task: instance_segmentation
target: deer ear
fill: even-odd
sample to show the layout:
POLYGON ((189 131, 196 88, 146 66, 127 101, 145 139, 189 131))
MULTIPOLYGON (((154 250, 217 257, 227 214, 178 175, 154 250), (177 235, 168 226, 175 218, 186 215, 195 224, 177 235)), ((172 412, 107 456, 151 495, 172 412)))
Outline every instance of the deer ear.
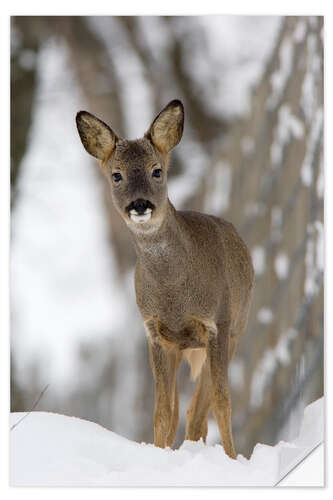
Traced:
POLYGON ((180 100, 173 100, 159 113, 151 125, 149 130, 146 135, 161 152, 167 153, 180 142, 182 136, 184 123, 184 107, 180 100))
POLYGON ((85 111, 79 111, 76 116, 76 122, 81 141, 87 152, 99 160, 105 161, 108 160, 116 145, 117 137, 110 127, 93 115, 85 111))

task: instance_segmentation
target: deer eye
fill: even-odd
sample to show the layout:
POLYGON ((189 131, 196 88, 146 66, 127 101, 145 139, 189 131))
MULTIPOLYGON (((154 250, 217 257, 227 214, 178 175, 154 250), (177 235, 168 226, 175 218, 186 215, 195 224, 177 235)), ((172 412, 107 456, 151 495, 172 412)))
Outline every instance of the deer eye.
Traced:
POLYGON ((119 172, 115 172, 117 173, 112 174, 113 180, 116 182, 120 182, 118 181, 122 180, 122 176, 119 172))
POLYGON ((159 178, 161 175, 162 170, 159 168, 157 168, 153 170, 152 175, 154 177, 159 178))

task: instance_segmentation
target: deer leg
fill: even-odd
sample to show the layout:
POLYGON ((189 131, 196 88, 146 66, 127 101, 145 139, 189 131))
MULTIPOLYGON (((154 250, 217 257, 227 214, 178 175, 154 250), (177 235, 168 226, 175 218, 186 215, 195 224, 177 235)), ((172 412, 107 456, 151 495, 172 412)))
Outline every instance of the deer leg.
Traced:
POLYGON ((178 421, 178 403, 176 389, 176 375, 178 354, 176 349, 167 350, 159 340, 155 326, 152 320, 145 323, 148 339, 151 365, 155 383, 154 429, 154 445, 162 448, 167 447, 176 433, 178 421))
POLYGON ((174 351, 169 354, 170 360, 169 365, 171 384, 172 399, 171 410, 172 411, 171 422, 170 428, 166 443, 167 446, 172 447, 175 440, 178 426, 179 416, 179 398, 176 378, 177 376, 177 370, 179 365, 182 358, 182 354, 178 351, 174 351))
POLYGON ((237 338, 232 338, 232 336, 229 340, 229 354, 228 359, 229 363, 230 363, 235 353, 237 345, 237 338))
POLYGON ((212 400, 214 413, 217 421, 225 452, 232 458, 236 458, 232 435, 231 418, 231 403, 228 384, 229 345, 230 329, 230 325, 226 323, 222 325, 218 325, 216 330, 210 328, 208 339, 207 353, 210 366, 212 389, 212 400))
POLYGON ((174 402, 172 410, 171 424, 169 432, 167 438, 166 442, 166 446, 170 447, 170 449, 173 445, 175 440, 178 427, 179 417, 179 398, 177 386, 175 386, 174 395, 174 402))
POLYGON ((155 383, 155 394, 154 417, 154 445, 163 448, 167 445, 167 438, 170 430, 172 417, 172 396, 170 382, 167 354, 160 343, 157 341, 150 342, 149 343, 151 365, 155 383))
POLYGON ((209 369, 209 365, 207 360, 202 368, 196 388, 189 407, 187 411, 186 431, 185 438, 187 440, 198 441, 201 437, 205 443, 208 430, 208 416, 211 405, 211 383, 209 369))

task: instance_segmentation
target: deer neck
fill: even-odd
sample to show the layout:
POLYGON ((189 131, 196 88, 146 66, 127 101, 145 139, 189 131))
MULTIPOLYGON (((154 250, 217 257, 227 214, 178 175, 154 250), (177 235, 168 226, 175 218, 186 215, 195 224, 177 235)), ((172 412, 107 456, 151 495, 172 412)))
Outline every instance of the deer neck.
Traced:
POLYGON ((157 274, 160 278, 172 274, 179 276, 184 265, 184 259, 186 255, 186 241, 182 230, 177 212, 169 200, 168 201, 166 213, 160 227, 150 232, 139 232, 133 233, 136 253, 141 265, 151 274, 157 274))

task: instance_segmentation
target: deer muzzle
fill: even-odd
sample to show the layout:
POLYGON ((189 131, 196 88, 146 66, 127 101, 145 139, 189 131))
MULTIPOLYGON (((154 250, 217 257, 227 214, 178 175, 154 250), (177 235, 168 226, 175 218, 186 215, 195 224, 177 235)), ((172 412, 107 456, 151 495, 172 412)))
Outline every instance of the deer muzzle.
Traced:
POLYGON ((131 220, 137 223, 144 223, 150 220, 154 206, 149 200, 137 199, 130 204, 127 208, 128 213, 131 220))

